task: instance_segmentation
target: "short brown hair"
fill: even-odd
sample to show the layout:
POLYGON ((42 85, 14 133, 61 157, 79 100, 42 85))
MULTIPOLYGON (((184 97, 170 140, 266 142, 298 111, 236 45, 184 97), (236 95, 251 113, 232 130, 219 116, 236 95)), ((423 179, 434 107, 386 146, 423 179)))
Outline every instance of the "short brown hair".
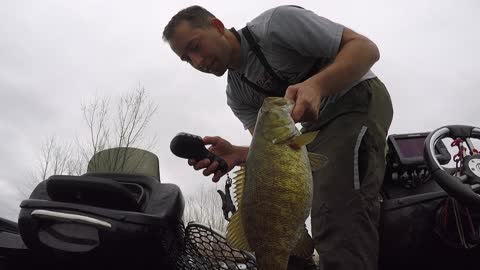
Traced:
POLYGON ((192 27, 200 28, 208 26, 210 22, 209 18, 214 18, 215 16, 203 7, 196 5, 185 8, 174 15, 164 29, 163 34, 163 41, 169 41, 173 35, 175 31, 176 26, 183 21, 189 22, 192 27))

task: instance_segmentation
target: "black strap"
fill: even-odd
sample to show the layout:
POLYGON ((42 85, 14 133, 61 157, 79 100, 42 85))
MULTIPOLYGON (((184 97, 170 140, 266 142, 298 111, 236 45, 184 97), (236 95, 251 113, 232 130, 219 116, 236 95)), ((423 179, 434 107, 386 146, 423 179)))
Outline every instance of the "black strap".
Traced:
MULTIPOLYGON (((276 85, 280 85, 280 91, 268 91, 246 78, 244 74, 241 74, 241 80, 254 90, 258 92, 267 96, 277 96, 281 97, 284 96, 286 89, 290 84, 290 83, 284 80, 278 78, 261 51, 257 43, 256 43, 247 27, 245 27, 246 31, 242 30, 243 34, 247 33, 245 36, 250 47, 253 51, 256 56, 261 62, 264 67, 273 77, 276 81, 276 85)), ((234 27, 229 30, 235 35, 237 40, 241 43, 241 38, 239 34, 234 27)))
MULTIPOLYGON (((247 84, 249 86, 256 91, 261 93, 267 96, 272 96, 283 97, 285 93, 286 89, 286 88, 281 91, 268 91, 259 86, 246 78, 243 73, 242 75, 241 73, 241 80, 247 84)), ((288 88, 288 85, 287 86, 288 88)))
POLYGON ((237 30, 233 27, 231 28, 230 29, 230 30, 234 35, 240 44, 241 44, 241 38, 237 30))
MULTIPOLYGON (((241 74, 241 80, 247 84, 250 87, 256 91, 267 96, 273 96, 284 97, 286 90, 291 83, 289 81, 279 77, 274 71, 262 52, 260 47, 253 37, 247 26, 246 26, 241 30, 249 44, 250 48, 270 75, 273 77, 275 86, 272 91, 268 91, 251 81, 243 74, 241 74)), ((307 79, 317 73, 319 69, 319 63, 321 63, 321 59, 318 59, 312 66, 302 81, 307 79)), ((241 38, 239 34, 233 27, 229 30, 231 30, 239 42, 241 42, 241 38)))
POLYGON ((288 86, 289 82, 288 81, 284 79, 279 77, 273 70, 271 66, 268 62, 261 50, 258 44, 253 37, 247 26, 246 26, 241 30, 250 46, 250 47, 260 61, 264 67, 272 76, 274 78, 282 84, 287 84, 288 86))

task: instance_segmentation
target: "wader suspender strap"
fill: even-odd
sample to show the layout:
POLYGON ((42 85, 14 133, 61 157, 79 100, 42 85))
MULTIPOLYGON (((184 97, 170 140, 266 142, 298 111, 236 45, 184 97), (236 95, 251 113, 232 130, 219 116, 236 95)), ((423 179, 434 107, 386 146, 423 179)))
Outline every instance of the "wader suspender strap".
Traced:
MULTIPOLYGON (((244 74, 241 74, 241 80, 253 89, 258 92, 267 96, 274 96, 283 97, 287 88, 290 84, 289 82, 285 80, 278 77, 269 64, 262 52, 260 48, 254 39, 247 27, 245 27, 241 30, 247 40, 250 48, 254 53, 264 67, 272 76, 282 88, 278 91, 272 92, 273 91, 268 91, 259 86, 245 77, 244 74)), ((241 42, 241 38, 237 31, 233 27, 229 30, 231 30, 239 42, 241 42)))
MULTIPOLYGON (((258 88, 262 89, 263 92, 267 92, 270 97, 271 95, 278 96, 284 96, 286 90, 290 84, 287 80, 281 78, 275 73, 262 52, 258 44, 254 39, 252 35, 247 26, 245 26, 241 31, 245 37, 251 49, 262 64, 268 73, 278 82, 282 89, 280 89, 281 91, 268 92, 263 89, 255 84, 258 88)), ((242 80, 246 82, 247 84, 251 85, 252 83, 242 73, 242 80)))
MULTIPOLYGON (((273 96, 284 97, 286 90, 291 83, 287 80, 281 78, 275 73, 262 52, 258 44, 253 37, 247 26, 241 29, 241 30, 247 41, 251 49, 259 60, 266 70, 277 82, 280 87, 276 88, 275 91, 268 91, 259 86, 253 82, 247 79, 244 74, 241 74, 241 80, 244 82, 254 90, 267 96, 273 96)), ((302 81, 307 79, 317 73, 319 70, 318 66, 321 61, 319 58, 312 66, 302 81)), ((241 42, 241 38, 237 31, 233 27, 229 30, 231 30, 239 42, 241 42)))

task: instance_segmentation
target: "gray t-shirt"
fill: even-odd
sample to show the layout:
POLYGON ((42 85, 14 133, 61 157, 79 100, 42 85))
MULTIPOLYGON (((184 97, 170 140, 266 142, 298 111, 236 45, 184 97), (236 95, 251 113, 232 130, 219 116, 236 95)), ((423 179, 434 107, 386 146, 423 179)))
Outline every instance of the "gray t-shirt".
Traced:
MULTIPOLYGON (((269 64, 277 75, 288 80, 291 85, 301 82, 316 63, 319 70, 327 66, 337 55, 344 27, 327 19, 317 15, 311 11, 293 6, 281 6, 266 11, 247 24, 248 28, 257 42, 269 64)), ((266 96, 254 90, 241 79, 242 74, 250 81, 268 91, 273 91, 273 78, 265 69, 251 49, 244 35, 239 31, 241 42, 241 67, 236 70, 229 69, 226 92, 227 96, 227 103, 237 117, 243 124, 245 129, 254 127, 257 119, 257 115, 263 101, 266 96)), ((340 96, 346 93, 349 89, 345 89, 323 101, 323 108, 340 96)), ((376 77, 370 70, 358 82, 376 77)))

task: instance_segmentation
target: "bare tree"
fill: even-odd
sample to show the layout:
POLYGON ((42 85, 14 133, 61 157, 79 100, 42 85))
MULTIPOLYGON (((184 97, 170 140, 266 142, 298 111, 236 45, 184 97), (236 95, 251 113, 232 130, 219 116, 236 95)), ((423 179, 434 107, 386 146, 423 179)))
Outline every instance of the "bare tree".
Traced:
POLYGON ((76 155, 74 147, 72 144, 64 144, 59 142, 58 138, 54 136, 49 136, 40 147, 40 154, 37 163, 37 169, 31 172, 29 177, 26 177, 26 182, 18 188, 21 196, 25 198, 28 197, 32 190, 38 182, 47 178, 51 175, 64 174, 73 174, 74 168, 76 166, 81 166, 76 162, 72 162, 76 157, 78 160, 78 155, 76 155))
MULTIPOLYGON (((144 87, 140 87, 132 92, 124 95, 120 97, 116 106, 117 110, 113 115, 109 110, 111 108, 109 99, 96 99, 88 105, 82 106, 83 115, 88 127, 90 136, 88 143, 79 143, 79 148, 84 160, 88 160, 95 154, 107 148, 120 147, 139 147, 143 149, 149 149, 156 143, 156 137, 153 137, 148 143, 144 139, 144 133, 148 125, 150 120, 158 108, 153 102, 149 100, 144 87)), ((124 163, 128 157, 123 157, 117 156, 112 162, 112 168, 119 168, 119 162, 124 163)), ((96 160, 91 161, 96 163, 96 160)), ((98 164, 93 164, 94 167, 98 164)))
POLYGON ((19 191, 23 196, 28 195, 36 184, 52 175, 58 174, 73 175, 80 175, 86 172, 87 166, 92 156, 102 150, 115 147, 136 147, 148 150, 155 144, 156 140, 155 136, 146 142, 144 134, 152 117, 158 108, 149 98, 144 87, 139 86, 132 91, 127 93, 112 101, 109 97, 101 98, 95 98, 91 101, 81 105, 84 120, 88 133, 87 138, 77 136, 76 141, 68 143, 60 142, 56 136, 49 136, 42 145, 40 151, 38 168, 32 174, 31 181, 26 182, 24 186, 19 187, 19 191))
MULTIPOLYGON (((91 101, 81 106, 84 121, 87 128, 87 137, 77 137, 74 143, 62 143, 54 136, 48 137, 41 148, 38 169, 33 174, 32 181, 19 190, 27 198, 36 184, 54 174, 78 175, 84 174, 90 161, 96 166, 95 160, 89 160, 97 153, 108 148, 121 147, 129 148, 134 147, 149 150, 156 143, 156 137, 145 138, 145 132, 152 117, 157 110, 157 106, 149 99, 143 86, 114 100, 113 106, 111 98, 95 98, 91 101), (112 107, 117 109, 112 111, 112 107)), ((199 193, 186 197, 186 203, 184 219, 186 222, 193 221, 207 225, 221 232, 225 232, 227 223, 223 216, 222 207, 222 201, 215 188, 211 186, 207 187, 203 186, 199 193)), ((118 168, 118 163, 125 162, 125 158, 116 157, 111 161, 113 168, 118 168)))
POLYGON ((216 190, 218 189, 214 186, 208 186, 202 185, 200 191, 193 194, 185 197, 185 204, 184 221, 187 223, 192 221, 206 225, 211 227, 221 232, 226 232, 226 227, 228 223, 224 218, 222 208, 222 201, 216 190))
POLYGON ((52 136, 47 138, 41 148, 41 153, 40 158, 38 163, 39 169, 39 173, 37 178, 42 180, 46 178, 51 175, 62 174, 68 173, 70 171, 71 163, 71 158, 73 157, 74 151, 72 144, 63 144, 58 142, 58 138, 52 136))
POLYGON ((114 136, 117 140, 116 147, 128 147, 139 142, 143 139, 144 132, 151 118, 158 108, 152 102, 147 100, 145 89, 142 87, 134 92, 121 97, 118 107, 118 117, 116 120, 115 130, 116 134, 114 136))
POLYGON ((96 153, 106 148, 109 138, 110 127, 108 125, 108 120, 109 98, 104 98, 100 99, 97 97, 92 101, 88 104, 82 104, 82 108, 83 116, 89 132, 89 137, 87 142, 82 142, 77 139, 77 144, 82 155, 84 159, 88 160, 96 153))

